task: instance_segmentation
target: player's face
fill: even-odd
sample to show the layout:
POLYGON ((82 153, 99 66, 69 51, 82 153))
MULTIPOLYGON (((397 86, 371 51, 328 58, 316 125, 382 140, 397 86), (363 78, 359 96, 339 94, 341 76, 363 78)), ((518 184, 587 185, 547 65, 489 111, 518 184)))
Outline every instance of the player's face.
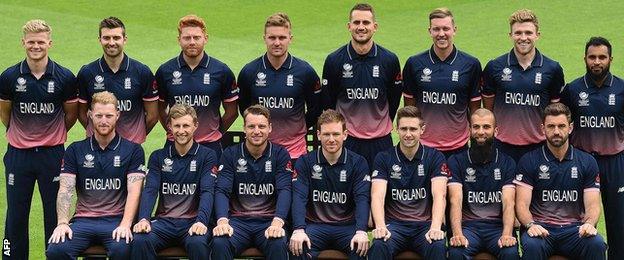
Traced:
POLYGON ((26 33, 22 39, 22 44, 26 52, 27 57, 31 60, 35 61, 39 61, 46 58, 48 55, 48 49, 52 46, 52 42, 50 38, 50 34, 47 32, 42 32, 38 33, 26 33))
POLYGON ((117 57, 123 53, 123 49, 126 43, 127 38, 123 34, 123 28, 115 28, 111 29, 107 28, 102 28, 100 32, 101 32, 101 36, 99 38, 100 43, 102 46, 105 55, 112 58, 117 57))
POLYGON ((471 134, 471 138, 475 140, 478 145, 483 145, 487 143, 492 143, 488 141, 493 140, 494 136, 497 131, 495 124, 495 118, 491 115, 483 116, 473 115, 471 118, 471 123, 470 128, 471 134))
POLYGON ((361 44, 365 44, 369 42, 372 38, 377 29, 378 26, 374 19, 373 14, 369 11, 354 10, 351 14, 351 19, 348 24, 348 28, 351 33, 353 39, 356 43, 361 44))
POLYGON ((521 23, 514 23, 511 28, 510 36, 514 44, 514 48, 516 52, 522 55, 529 54, 535 47, 535 42, 539 39, 539 34, 535 25, 531 22, 523 22, 521 23))
POLYGON ((204 49, 208 39, 206 35, 200 27, 183 27, 178 37, 179 44, 184 54, 188 57, 193 58, 197 57, 203 53, 204 49))
POLYGON ((284 27, 280 26, 273 26, 265 28, 265 32, 264 39, 267 49, 267 54, 277 58, 282 57, 288 53, 288 48, 292 38, 289 28, 284 27))
POLYGON ((589 46, 587 53, 585 56, 585 61, 588 74, 589 72, 595 79, 601 79, 609 72, 610 68, 610 62, 612 61, 612 57, 609 54, 607 46, 603 45, 599 45, 597 46, 589 46))
POLYGON ((326 152, 331 154, 339 152, 343 148, 343 143, 347 137, 346 130, 344 130, 341 122, 331 122, 322 124, 317 132, 317 136, 321 143, 322 149, 326 152))
POLYGON ((420 138, 424 131, 424 126, 419 118, 411 117, 402 117, 397 123, 397 130, 399 137, 401 146, 407 148, 413 148, 417 146, 419 142, 420 138))
POLYGON ((109 104, 94 103, 91 109, 90 113, 95 132, 101 136, 107 136, 115 131, 116 123, 119 117, 119 113, 116 106, 117 105, 109 104))
POLYGON ((179 145, 183 146, 187 144, 193 140, 193 136, 198 126, 197 122, 194 121, 191 115, 186 115, 178 118, 171 118, 169 123, 169 127, 173 135, 175 142, 179 145))
POLYGON ((433 41, 434 46, 439 49, 444 50, 450 48, 452 48, 453 44, 453 39, 456 32, 456 28, 453 22, 451 17, 445 17, 443 18, 435 18, 430 21, 430 25, 429 32, 433 41))
POLYGON ((245 118, 244 128, 245 134, 245 139, 247 144, 253 146, 260 146, 264 145, 267 141, 272 129, 271 125, 266 117, 262 115, 248 114, 245 118))
POLYGON ((542 127, 548 143, 552 146, 557 147, 561 147, 567 144, 569 135, 572 131, 572 124, 568 122, 567 117, 563 115, 551 116, 546 116, 542 127))

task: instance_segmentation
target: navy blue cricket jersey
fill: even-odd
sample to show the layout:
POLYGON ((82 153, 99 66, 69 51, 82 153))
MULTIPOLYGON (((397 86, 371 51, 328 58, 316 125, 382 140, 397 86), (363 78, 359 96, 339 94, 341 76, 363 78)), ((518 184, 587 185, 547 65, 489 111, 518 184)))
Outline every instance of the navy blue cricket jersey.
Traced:
POLYGON ((624 150, 624 80, 609 73, 606 77, 606 79, 602 86, 596 86, 590 75, 587 74, 573 81, 566 86, 561 94, 561 101, 569 107, 572 113, 574 125, 574 130, 571 135, 570 140, 573 145, 587 152, 594 153, 601 155, 614 155, 624 150))
POLYGON ((6 133, 8 142, 11 146, 23 149, 41 146, 53 146, 65 143, 67 135, 63 105, 65 103, 77 102, 76 78, 71 71, 48 58, 45 72, 41 78, 37 79, 32 74, 26 60, 8 68, 0 75, 0 100, 11 101, 11 113, 9 125, 6 133))
MULTIPOLYGON (((117 72, 113 72, 105 61, 103 57, 83 66, 80 70, 77 76, 79 92, 79 102, 89 104, 91 103, 93 94, 104 91, 108 91, 114 94, 118 100, 118 107, 120 114, 116 129, 121 136, 129 140, 140 144, 144 142, 147 134, 146 129, 144 101, 158 101, 158 91, 151 70, 145 65, 125 55, 117 72)), ((87 136, 93 135, 93 126, 88 123, 87 130, 87 136)))
POLYGON ((282 66, 276 70, 270 63, 265 54, 244 66, 239 75, 238 82, 240 91, 239 106, 241 115, 247 107, 256 104, 260 104, 268 108, 271 113, 271 122, 273 130, 270 136, 270 141, 283 146, 288 150, 292 158, 297 158, 307 152, 306 139, 307 129, 315 125, 317 119, 321 112, 321 104, 319 79, 315 71, 308 63, 289 54, 282 66))
POLYGON ((399 60, 395 54, 377 44, 373 44, 371 50, 365 55, 357 54, 350 42, 327 56, 323 67, 322 96, 324 109, 334 109, 345 116, 348 134, 354 137, 364 139, 378 138, 388 135, 392 129, 392 122, 397 111, 401 95, 401 74, 399 60))
POLYGON ((570 145, 564 159, 560 162, 545 145, 524 155, 517 165, 517 174, 514 183, 532 189, 532 198, 530 206, 530 211, 535 221, 545 223, 557 225, 567 225, 582 222, 585 211, 584 206, 584 192, 599 192, 600 187, 597 162, 592 156, 570 145))
POLYGON ((489 62, 483 71, 482 92, 483 97, 495 97, 493 112, 496 116, 498 128, 497 139, 508 144, 519 145, 535 144, 544 141, 545 137, 540 127, 542 121, 541 113, 548 104, 559 100, 559 92, 565 84, 563 70, 559 63, 548 58, 536 49, 535 56, 530 66, 525 70, 520 66, 513 50, 489 62))
POLYGON ((127 177, 133 175, 145 175, 145 162, 144 151, 140 145, 127 140, 116 134, 113 140, 103 150, 93 136, 71 144, 65 152, 61 175, 75 175, 76 181, 77 204, 74 217, 92 217, 119 216, 123 215, 127 194, 127 177))
POLYGON ((461 185, 463 194, 462 213, 462 221, 491 221, 502 224, 503 213, 502 202, 502 190, 505 188, 515 188, 513 181, 515 176, 516 168, 514 160, 494 147, 493 152, 487 162, 483 163, 473 161, 468 150, 451 156, 448 160, 449 169, 453 173, 448 185, 461 185))
POLYGON ((440 152, 433 148, 420 144, 414 157, 411 161, 404 155, 398 145, 381 152, 376 156, 372 176, 372 181, 383 181, 387 182, 387 187, 385 199, 385 216, 387 220, 410 222, 420 222, 431 221, 433 201, 431 186, 431 182, 436 178, 448 179, 451 174, 448 168, 444 155, 440 152))
POLYGON ((422 112, 423 118, 427 126, 420 140, 422 144, 435 148, 441 151, 454 150, 465 146, 469 138, 469 105, 471 101, 477 101, 481 99, 480 87, 481 69, 480 61, 453 46, 453 51, 445 61, 440 60, 431 46, 429 50, 413 56, 407 60, 403 69, 403 95, 410 98, 414 98, 416 105, 422 112))
POLYGON ((195 142, 188 153, 182 156, 177 151, 174 145, 169 145, 164 148, 154 151, 150 156, 146 181, 141 198, 138 219, 145 219, 149 220, 157 198, 158 204, 155 215, 156 217, 171 218, 182 218, 187 219, 194 218, 198 221, 208 226, 212 212, 214 191, 217 169, 217 161, 216 152, 195 142))
POLYGON ((292 167, 287 150, 280 146, 269 142, 260 158, 254 159, 245 146, 245 141, 225 149, 222 154, 219 167, 215 193, 215 213, 217 219, 233 217, 255 217, 259 218, 276 217, 286 220, 290 209, 291 195, 291 185, 292 167))
MULTIPOLYGON (((166 103, 171 107, 175 104, 186 104, 192 106, 196 110, 199 124, 199 127, 195 133, 195 140, 200 143, 217 141, 221 139, 220 124, 221 118, 220 107, 222 102, 231 102, 237 99, 239 90, 237 86, 233 73, 228 66, 215 58, 209 56, 205 53, 198 66, 192 70, 186 63, 182 54, 168 61, 159 67, 155 75, 159 93, 159 100, 166 103)), ((168 139, 173 140, 171 133, 168 133, 168 139)))
POLYGON ((293 198, 292 207, 293 229, 304 229, 307 223, 340 224, 355 224, 357 230, 366 231, 370 208, 370 179, 368 167, 365 158, 344 148, 336 164, 330 165, 321 150, 315 150, 299 158, 296 163, 293 181, 293 198))

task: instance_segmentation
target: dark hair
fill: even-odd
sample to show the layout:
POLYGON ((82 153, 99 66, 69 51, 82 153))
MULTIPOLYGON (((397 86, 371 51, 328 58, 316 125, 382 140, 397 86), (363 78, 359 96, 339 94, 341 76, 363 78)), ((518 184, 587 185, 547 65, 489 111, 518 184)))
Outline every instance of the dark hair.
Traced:
POLYGON ((349 15, 349 19, 350 21, 352 17, 352 13, 357 10, 360 11, 368 11, 372 13, 373 17, 373 21, 375 21, 375 13, 372 6, 370 4, 366 3, 358 3, 350 10, 349 15))
POLYGON ((588 49, 591 46, 600 46, 602 45, 607 47, 609 56, 613 55, 612 54, 612 47, 610 43, 606 38, 598 36, 595 36, 590 38, 585 47, 585 55, 587 55, 588 49))
POLYGON ((554 116, 565 115, 569 124, 570 123, 572 122, 571 113, 570 109, 565 105, 562 103, 556 102, 558 103, 552 103, 547 106, 544 110, 542 114, 542 122, 545 122, 545 118, 548 116, 554 116))
POLYGON ((101 32, 102 28, 114 29, 115 28, 122 28, 122 35, 126 37, 125 26, 124 24, 119 18, 115 17, 111 17, 113 16, 106 18, 101 21, 99 27, 99 36, 101 36, 101 32))
POLYGON ((420 126, 424 125, 424 120, 421 112, 417 107, 413 106, 405 106, 401 108, 397 111, 396 121, 397 119, 397 127, 400 119, 405 117, 410 118, 418 118, 420 121, 420 126))
POLYGON ((346 122, 344 116, 338 112, 332 109, 328 109, 324 111, 323 111, 321 115, 318 117, 317 124, 317 130, 321 130, 321 125, 329 123, 341 123, 342 125, 343 130, 346 130, 346 122))

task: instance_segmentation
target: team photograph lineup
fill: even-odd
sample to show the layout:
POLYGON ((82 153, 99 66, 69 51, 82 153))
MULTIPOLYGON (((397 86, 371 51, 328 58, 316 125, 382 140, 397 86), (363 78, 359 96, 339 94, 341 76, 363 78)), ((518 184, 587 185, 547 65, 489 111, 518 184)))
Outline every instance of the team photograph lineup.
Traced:
POLYGON ((0 74, 0 118, 6 129, 7 149, 4 154, 6 205, 2 259, 30 259, 34 250, 47 259, 77 259, 89 246, 102 245, 109 259, 157 259, 160 251, 170 247, 183 247, 189 259, 237 259, 247 248, 257 248, 266 259, 318 259, 324 250, 339 250, 349 259, 392 259, 404 251, 413 251, 423 259, 470 259, 485 252, 498 259, 547 259, 555 255, 573 259, 617 259, 624 256, 624 154, 624 81, 610 72, 613 48, 608 38, 588 34, 583 47, 585 74, 565 77, 562 65, 536 48, 541 23, 535 11, 519 8, 508 16, 510 50, 485 63, 456 47, 453 40, 457 30, 452 10, 441 6, 428 13, 430 48, 408 57, 402 66, 396 54, 373 39, 379 27, 376 10, 371 4, 359 3, 344 11, 351 39, 325 57, 321 74, 307 61, 289 53, 293 24, 285 11, 268 15, 263 26, 264 53, 245 64, 236 76, 230 67, 205 51, 209 33, 204 18, 189 13, 177 22, 177 42, 181 51, 154 70, 126 54, 126 24, 114 15, 99 21, 98 38, 103 54, 74 73, 48 56, 53 40, 52 26, 42 19, 25 20, 20 40, 26 56, 0 74), (42 214, 43 230, 30 230, 44 235, 45 248, 29 245, 29 217, 34 193, 44 209, 32 208, 33 214, 42 214), (164 144, 154 150, 143 148, 151 131, 163 131, 164 144), (243 136, 238 143, 224 142, 227 135, 240 119, 243 136), (73 128, 82 131, 81 141, 69 142, 67 133, 73 128), (309 150, 308 132, 318 138, 318 147, 309 150))

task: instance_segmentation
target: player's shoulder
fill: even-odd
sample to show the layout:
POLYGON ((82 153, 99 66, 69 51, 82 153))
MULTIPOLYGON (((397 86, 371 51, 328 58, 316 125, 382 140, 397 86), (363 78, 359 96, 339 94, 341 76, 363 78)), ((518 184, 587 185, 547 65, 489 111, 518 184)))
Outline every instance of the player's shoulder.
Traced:
POLYGON ((428 158, 431 160, 438 160, 442 159, 442 160, 446 161, 445 157, 443 153, 437 149, 423 144, 422 143, 420 144, 423 150, 423 158, 428 158))
POLYGON ((294 67, 298 67, 303 68, 308 71, 314 71, 314 70, 311 64, 305 60, 292 55, 291 54, 292 60, 292 66, 294 67))
POLYGON ((133 142, 123 137, 120 137, 119 144, 120 147, 124 147, 129 150, 131 151, 140 150, 138 151, 143 151, 143 147, 140 144, 136 143, 133 142))
POLYGON ((269 142, 269 147, 271 150, 270 152, 271 154, 279 157, 280 156, 287 156, 289 159, 290 157, 290 156, 287 150, 284 146, 277 144, 278 143, 269 142))
POLYGON ((506 165, 510 166, 515 167, 516 163, 514 159, 509 155, 497 148, 496 150, 496 154, 497 158, 494 159, 497 160, 499 165, 506 165))
POLYGON ((348 44, 345 44, 335 50, 329 54, 325 60, 335 62, 343 60, 350 58, 348 56, 348 44))
POLYGON ((79 71, 79 74, 82 74, 86 72, 90 72, 94 71, 99 70, 100 66, 99 67, 100 58, 98 58, 86 64, 82 65, 79 71))
POLYGON ((465 63, 474 64, 480 64, 480 63, 479 59, 472 55, 464 51, 457 49, 457 54, 459 59, 460 57, 465 63))
POLYGON ((145 64, 135 59, 128 56, 128 58, 129 66, 138 70, 139 71, 150 71, 151 73, 151 69, 145 64))
POLYGON ((461 165, 465 165, 470 164, 470 161, 468 151, 465 151, 457 153, 451 155, 447 160, 447 162, 455 164, 459 166, 461 165))
POLYGON ((58 75, 60 77, 69 77, 73 78, 74 76, 73 72, 71 70, 64 66, 53 60, 50 60, 53 67, 52 69, 54 73, 58 75))
POLYGON ((545 149, 548 149, 543 145, 532 150, 527 152, 518 160, 517 165, 519 167, 528 168, 532 167, 536 167, 541 163, 547 160, 546 155, 547 157, 545 149))
POLYGON ((17 78, 21 73, 20 72, 20 67, 24 65, 22 63, 25 61, 21 61, 16 64, 9 67, 4 70, 0 75, 3 79, 13 78, 17 78))
POLYGON ((256 58, 247 63, 242 67, 241 72, 248 72, 253 71, 255 72, 263 63, 263 59, 264 55, 261 56, 256 58))
POLYGON ((209 56, 209 59, 208 66, 220 70, 232 71, 231 70, 228 65, 223 62, 217 58, 213 56, 209 56))
POLYGON ((150 160, 157 159, 155 160, 159 160, 162 158, 169 157, 169 152, 171 148, 172 147, 168 145, 164 147, 154 150, 150 155, 150 160))
POLYGON ((158 71, 164 72, 168 72, 173 71, 179 69, 180 64, 178 58, 179 60, 179 56, 176 56, 168 60, 159 66, 158 71))
POLYGON ((498 69, 504 67, 506 67, 510 58, 509 56, 510 54, 511 53, 507 52, 503 54, 488 61, 488 62, 486 66, 487 67, 494 69, 498 69))
POLYGON ((571 145, 570 148, 572 148, 572 153, 573 151, 572 157, 575 157, 582 162, 590 162, 588 163, 596 162, 595 158, 591 154, 584 151, 571 145))
POLYGON ((91 149, 91 137, 87 137, 84 139, 72 142, 66 149, 66 153, 69 152, 75 152, 82 151, 86 149, 92 150, 91 149))
POLYGON ((363 166, 368 165, 368 164, 365 158, 361 155, 357 153, 346 148, 343 148, 346 153, 345 157, 345 161, 353 166, 363 166))
POLYGON ((429 50, 425 50, 411 56, 406 60, 406 64, 414 65, 418 64, 422 64, 426 62, 427 61, 431 60, 429 52, 429 50))
POLYGON ((379 56, 389 59, 394 60, 398 60, 398 56, 395 53, 379 44, 375 43, 375 46, 376 50, 371 50, 373 51, 377 51, 379 56))
POLYGON ((232 145, 225 148, 222 153, 222 157, 225 158, 238 158, 241 154, 243 148, 242 147, 244 144, 244 140, 243 142, 235 144, 232 145))

